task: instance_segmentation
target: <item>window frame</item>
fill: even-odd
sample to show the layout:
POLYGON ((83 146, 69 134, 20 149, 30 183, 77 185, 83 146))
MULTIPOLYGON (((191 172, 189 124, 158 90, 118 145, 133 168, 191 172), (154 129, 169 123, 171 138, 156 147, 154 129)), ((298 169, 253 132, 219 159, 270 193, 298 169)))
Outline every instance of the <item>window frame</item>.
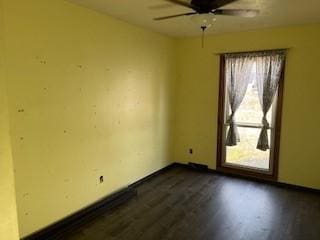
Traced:
MULTIPOLYGON (((226 130, 227 127, 225 123, 226 115, 227 111, 226 110, 228 101, 227 97, 227 93, 225 77, 225 56, 220 54, 220 73, 219 94, 218 117, 217 152, 217 163, 216 167, 218 171, 222 172, 251 177, 268 180, 277 181, 278 177, 279 152, 280 148, 280 136, 282 113, 283 98, 284 84, 285 63, 280 77, 279 84, 272 115, 271 138, 270 150, 269 167, 268 171, 252 167, 248 167, 229 163, 226 163, 226 148, 225 144, 226 130)), ((240 123, 239 127, 246 125, 245 127, 259 128, 259 126, 249 126, 249 123, 240 123)))

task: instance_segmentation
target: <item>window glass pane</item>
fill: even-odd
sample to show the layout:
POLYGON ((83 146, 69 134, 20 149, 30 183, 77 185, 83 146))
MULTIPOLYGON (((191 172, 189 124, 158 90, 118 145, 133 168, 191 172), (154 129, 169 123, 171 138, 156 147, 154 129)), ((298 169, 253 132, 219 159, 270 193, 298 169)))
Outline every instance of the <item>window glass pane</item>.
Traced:
MULTIPOLYGON (((237 146, 231 146, 233 147, 226 146, 226 163, 234 164, 247 167, 251 167, 256 168, 268 170, 269 168, 269 162, 270 150, 266 151, 263 151, 256 149, 257 144, 261 129, 255 128, 248 128, 238 127, 239 132, 240 136, 240 141, 237 146)), ((269 139, 269 145, 270 143, 270 130, 268 131, 269 139)))
MULTIPOLYGON (((255 63, 252 69, 251 79, 245 96, 239 108, 236 113, 235 118, 237 122, 248 123, 253 123, 260 124, 262 120, 263 115, 261 106, 259 100, 258 91, 256 81, 256 70, 255 63)), ((270 124, 271 122, 271 117, 272 109, 269 110, 267 117, 267 118, 270 124)))
POLYGON ((254 83, 252 82, 251 82, 248 87, 246 94, 239 108, 236 113, 235 118, 237 122, 252 123, 261 123, 261 120, 263 116, 262 110, 259 101, 257 89, 254 83))

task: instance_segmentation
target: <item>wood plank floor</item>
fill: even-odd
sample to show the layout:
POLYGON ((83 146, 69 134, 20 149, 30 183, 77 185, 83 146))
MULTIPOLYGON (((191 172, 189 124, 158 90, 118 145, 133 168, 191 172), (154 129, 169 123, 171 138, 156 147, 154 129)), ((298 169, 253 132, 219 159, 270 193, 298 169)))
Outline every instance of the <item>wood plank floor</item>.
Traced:
POLYGON ((138 239, 145 240, 210 240, 214 239, 221 240, 316 240, 320 240, 320 195, 315 193, 309 193, 286 189, 246 180, 212 174, 198 172, 180 167, 176 167, 164 173, 155 177, 138 187, 138 196, 123 205, 104 214, 76 231, 69 234, 62 239, 67 240, 134 240, 138 239))

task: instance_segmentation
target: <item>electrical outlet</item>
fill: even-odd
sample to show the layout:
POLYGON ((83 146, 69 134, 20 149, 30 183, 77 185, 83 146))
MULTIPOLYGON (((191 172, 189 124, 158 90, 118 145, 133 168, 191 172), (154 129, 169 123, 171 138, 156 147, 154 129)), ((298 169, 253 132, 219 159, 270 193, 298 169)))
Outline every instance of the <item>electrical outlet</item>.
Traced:
POLYGON ((190 155, 191 154, 193 154, 193 149, 191 147, 189 150, 190 155))
POLYGON ((102 183, 104 182, 104 177, 102 176, 101 175, 99 179, 101 184, 102 183))

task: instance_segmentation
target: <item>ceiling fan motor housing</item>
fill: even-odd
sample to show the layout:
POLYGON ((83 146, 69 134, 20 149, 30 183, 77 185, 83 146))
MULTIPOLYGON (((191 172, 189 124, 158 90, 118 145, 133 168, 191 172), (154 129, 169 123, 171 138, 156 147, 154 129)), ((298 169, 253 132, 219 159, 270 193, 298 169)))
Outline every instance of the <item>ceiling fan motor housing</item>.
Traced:
POLYGON ((247 9, 226 9, 220 8, 231 3, 236 1, 238 0, 192 0, 191 2, 187 3, 186 1, 182 0, 164 0, 181 6, 183 6, 189 8, 193 10, 193 12, 184 13, 161 17, 155 18, 155 20, 162 20, 174 18, 184 16, 197 15, 195 14, 203 15, 207 14, 222 15, 228 16, 249 17, 255 17, 259 12, 259 10, 247 9))

